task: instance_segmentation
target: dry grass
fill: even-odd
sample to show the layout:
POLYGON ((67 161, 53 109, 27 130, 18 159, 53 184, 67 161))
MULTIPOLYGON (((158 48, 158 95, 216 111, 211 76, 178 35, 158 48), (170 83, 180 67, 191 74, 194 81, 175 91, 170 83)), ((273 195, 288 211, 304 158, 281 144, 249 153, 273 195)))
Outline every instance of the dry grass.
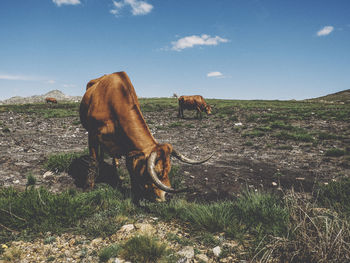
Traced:
POLYGON ((298 197, 296 193, 292 192, 286 196, 286 202, 289 206, 291 222, 288 236, 284 238, 280 237, 270 237, 270 242, 259 250, 255 255, 255 259, 259 258, 259 262, 317 262, 321 263, 326 262, 350 262, 350 227, 348 221, 342 218, 335 212, 325 208, 319 208, 315 202, 306 201, 305 198, 298 197))

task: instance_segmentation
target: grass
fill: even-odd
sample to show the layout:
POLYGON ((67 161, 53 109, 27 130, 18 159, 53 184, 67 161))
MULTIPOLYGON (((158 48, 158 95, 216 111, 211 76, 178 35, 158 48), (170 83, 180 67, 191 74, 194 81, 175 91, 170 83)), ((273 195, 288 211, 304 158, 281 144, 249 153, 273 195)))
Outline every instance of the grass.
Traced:
POLYGON ((330 149, 325 152, 325 156, 334 157, 339 157, 343 156, 347 154, 346 150, 341 149, 337 148, 333 148, 331 149, 330 149))
POLYGON ((78 114, 79 103, 60 103, 56 105, 48 105, 45 103, 35 103, 31 104, 27 104, 5 105, 0 105, 0 112, 8 112, 10 111, 18 113, 22 113, 28 115, 32 115, 36 114, 44 117, 45 118, 55 118, 72 117, 76 117, 80 114, 78 114))
POLYGON ((44 168, 51 171, 55 173, 66 172, 68 172, 70 166, 73 160, 87 153, 86 152, 85 150, 84 152, 76 153, 65 153, 53 154, 49 156, 47 160, 44 164, 44 168))
MULTIPOLYGON (((23 192, 10 188, 0 190, 0 224, 5 227, 0 229, 0 243, 4 243, 14 238, 14 233, 18 232, 15 236, 32 237, 44 232, 58 233, 62 231, 74 231, 94 237, 107 237, 117 231, 119 227, 129 220, 147 215, 159 217, 163 220, 179 221, 179 227, 183 224, 188 226, 191 234, 189 238, 180 237, 174 234, 167 234, 166 239, 184 246, 199 243, 208 247, 222 245, 221 240, 214 236, 220 234, 226 239, 234 239, 248 246, 244 259, 257 259, 261 262, 266 262, 272 258, 280 262, 346 262, 350 254, 350 232, 347 218, 350 213, 350 179, 346 178, 321 187, 314 201, 307 201, 292 193, 280 198, 271 194, 255 192, 247 192, 235 200, 210 203, 193 203, 178 199, 174 199, 167 203, 158 204, 148 203, 141 208, 135 208, 129 199, 123 199, 118 191, 102 185, 97 189, 87 193, 72 191, 56 194, 50 193, 42 188, 29 187, 23 192)), ((106 262, 111 258, 117 256, 133 262, 177 262, 174 256, 164 243, 159 241, 156 236, 138 235, 122 243, 109 246, 99 251, 98 256, 101 262, 106 262)), ((17 251, 7 250, 5 257, 14 260, 18 257, 17 251)), ((44 244, 54 243, 54 237, 45 238, 44 244)), ((230 248, 226 248, 228 254, 235 252, 230 248)))
POLYGON ((227 201, 208 204, 190 203, 183 200, 173 200, 167 204, 151 204, 151 210, 166 220, 176 218, 182 221, 187 222, 195 229, 202 231, 204 230, 212 233, 225 232, 228 237, 242 236, 245 232, 254 232, 258 231, 261 234, 271 233, 276 234, 282 234, 286 230, 286 226, 288 222, 288 212, 284 209, 282 204, 277 202, 277 200, 274 196, 267 194, 247 193, 236 201, 227 201))
POLYGON ((155 262, 171 262, 171 252, 167 249, 167 245, 165 243, 161 242, 156 238, 152 236, 146 235, 138 235, 133 237, 127 241, 123 244, 122 249, 120 253, 121 257, 129 261, 134 262, 152 263, 155 262))
POLYGON ((318 194, 318 202, 323 206, 334 209, 336 211, 349 217, 350 217, 350 178, 346 177, 337 181, 333 181, 326 185, 321 185, 318 194))
POLYGON ((101 250, 98 255, 99 257, 100 262, 107 262, 110 258, 115 257, 117 257, 121 249, 121 247, 117 244, 113 244, 109 246, 102 249, 101 250))
MULTIPOLYGON (((99 213, 103 212, 107 215, 111 216, 124 213, 123 209, 129 207, 122 203, 128 202, 121 199, 121 194, 117 191, 103 186, 93 191, 80 193, 74 190, 70 190, 57 194, 53 194, 43 188, 28 187, 27 191, 21 192, 12 188, 8 188, 0 189, 0 224, 5 227, 0 229, 1 233, 0 237, 5 239, 10 237, 11 232, 21 232, 27 235, 31 235, 42 232, 59 232, 73 227, 77 230, 82 230, 79 226, 86 226, 91 217, 96 219, 99 213)), ((100 234, 103 234, 104 228, 100 227, 98 230, 100 234)), ((99 222, 93 227, 98 228, 99 222)), ((135 209, 133 206, 132 211, 126 210, 131 213, 135 209)), ((85 231, 89 235, 89 228, 85 231)))

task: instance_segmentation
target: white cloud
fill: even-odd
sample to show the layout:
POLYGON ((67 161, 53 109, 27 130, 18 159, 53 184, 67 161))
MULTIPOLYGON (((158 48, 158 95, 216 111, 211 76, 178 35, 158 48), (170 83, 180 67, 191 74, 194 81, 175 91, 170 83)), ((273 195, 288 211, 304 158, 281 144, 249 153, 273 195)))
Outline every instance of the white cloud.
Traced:
POLYGON ((57 6, 66 5, 76 5, 80 4, 80 0, 52 0, 54 4, 55 3, 57 6))
POLYGON ((330 34, 334 29, 334 27, 332 26, 326 26, 324 27, 320 30, 317 32, 317 36, 325 36, 330 34))
POLYGON ((124 1, 116 2, 118 1, 113 1, 113 5, 114 7, 110 12, 115 15, 118 16, 121 10, 122 9, 126 6, 129 6, 131 9, 132 14, 136 16, 137 15, 145 15, 151 12, 153 8, 153 6, 145 1, 135 0, 122 0, 124 1))
POLYGON ((217 72, 209 72, 207 75, 207 77, 214 77, 218 78, 219 77, 223 77, 223 74, 221 72, 215 71, 217 72))
POLYGON ((183 49, 187 48, 191 48, 196 45, 217 45, 220 43, 224 43, 228 42, 228 39, 225 39, 218 36, 212 37, 208 35, 204 34, 200 36, 194 35, 185 37, 173 42, 172 43, 172 49, 177 51, 181 51, 183 49))
POLYGON ((49 80, 48 79, 47 84, 55 84, 57 82, 54 80, 49 80))

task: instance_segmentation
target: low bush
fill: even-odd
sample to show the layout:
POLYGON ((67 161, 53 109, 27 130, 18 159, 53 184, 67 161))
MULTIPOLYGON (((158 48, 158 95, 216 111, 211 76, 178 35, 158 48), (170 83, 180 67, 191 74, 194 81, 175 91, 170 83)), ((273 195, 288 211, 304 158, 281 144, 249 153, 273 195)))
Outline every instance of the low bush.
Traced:
POLYGON ((335 209, 337 211, 350 217, 350 178, 346 177, 334 182, 330 182, 326 185, 321 185, 318 194, 318 202, 323 206, 335 209))
POLYGON ((121 257, 132 262, 141 262, 145 263, 162 262, 171 262, 167 256, 170 256, 170 252, 167 248, 166 244, 160 242, 154 237, 147 235, 139 235, 133 237, 125 242, 122 246, 121 252, 120 253, 121 257))
POLYGON ((121 247, 117 244, 113 244, 100 250, 99 254, 98 254, 100 262, 107 262, 110 258, 115 257, 117 257, 121 249, 121 247))
POLYGON ((66 172, 68 172, 70 166, 73 160, 83 155, 85 153, 63 153, 59 154, 54 154, 49 156, 47 160, 44 164, 44 168, 51 171, 55 173, 66 172))
POLYGON ((340 157, 345 155, 346 153, 346 151, 342 149, 337 148, 333 148, 331 149, 330 149, 325 152, 325 156, 334 157, 340 157))

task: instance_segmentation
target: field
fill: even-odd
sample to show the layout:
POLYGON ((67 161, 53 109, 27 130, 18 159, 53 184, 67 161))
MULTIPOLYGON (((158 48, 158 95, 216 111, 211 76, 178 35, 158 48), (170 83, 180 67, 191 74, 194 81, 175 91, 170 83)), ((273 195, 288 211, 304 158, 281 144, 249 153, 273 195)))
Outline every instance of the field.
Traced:
MULTIPOLYGON (((185 119, 177 119, 177 107, 175 99, 141 99, 142 110, 152 133, 158 142, 169 143, 186 155, 192 158, 200 158, 215 151, 213 158, 203 165, 189 166, 173 161, 186 184, 196 189, 187 196, 188 200, 200 199, 208 201, 231 198, 247 188, 258 189, 275 190, 280 187, 284 190, 293 187, 299 191, 311 192, 315 183, 325 183, 350 174, 350 158, 349 154, 350 132, 350 106, 288 101, 238 101, 208 100, 214 107, 213 114, 200 120, 195 119, 195 112, 185 111, 185 119)), ((1 149, 0 158, 1 162, 0 185, 7 186, 13 185, 24 188, 27 174, 35 175, 40 183, 57 191, 72 186, 71 178, 64 173, 43 178, 45 171, 43 164, 50 155, 64 153, 79 153, 87 150, 87 137, 85 129, 81 126, 78 115, 78 104, 67 104, 53 105, 35 104, 31 105, 0 106, 1 149)))
MULTIPOLYGON (((207 100, 213 107, 213 114, 200 120, 195 119, 195 112, 185 111, 185 119, 177 119, 177 104, 174 98, 156 98, 152 99, 140 99, 142 112, 153 135, 158 142, 170 144, 185 155, 194 159, 204 157, 215 151, 214 156, 206 164, 191 166, 173 160, 173 181, 176 188, 182 185, 190 186, 193 190, 179 196, 168 196, 174 202, 179 198, 190 205, 201 204, 212 205, 235 201, 250 194, 270 193, 282 198, 291 193, 296 196, 296 201, 301 197, 308 200, 325 187, 341 181, 350 176, 350 104, 291 101, 263 101, 207 100)), ((74 158, 87 153, 87 135, 79 120, 77 103, 61 103, 56 105, 34 104, 0 106, 0 189, 14 187, 14 191, 27 191, 29 178, 33 178, 36 186, 42 186, 50 192, 60 194, 68 189, 77 188, 69 171, 69 166, 74 158)), ((124 190, 128 188, 128 178, 123 161, 118 173, 122 174, 124 190)), ((105 167, 105 177, 109 178, 114 174, 111 170, 111 161, 107 156, 105 167)), ((252 240, 250 231, 244 230, 245 239, 252 240)), ((248 259, 255 253, 250 253, 241 257, 248 259)), ((261 231, 266 237, 274 232, 261 231)), ((233 256, 225 262, 235 262, 233 256)), ((215 228, 212 232, 216 233, 222 230, 215 228)), ((310 262, 322 262, 315 260, 310 258, 310 262)), ((9 226, 0 222, 3 228, 9 226)), ((261 238, 253 238, 255 243, 261 238)), ((12 240, 7 237, 3 241, 12 240)), ((242 223, 237 219, 237 225, 242 223)), ((239 236, 237 231, 234 236, 239 236)))

